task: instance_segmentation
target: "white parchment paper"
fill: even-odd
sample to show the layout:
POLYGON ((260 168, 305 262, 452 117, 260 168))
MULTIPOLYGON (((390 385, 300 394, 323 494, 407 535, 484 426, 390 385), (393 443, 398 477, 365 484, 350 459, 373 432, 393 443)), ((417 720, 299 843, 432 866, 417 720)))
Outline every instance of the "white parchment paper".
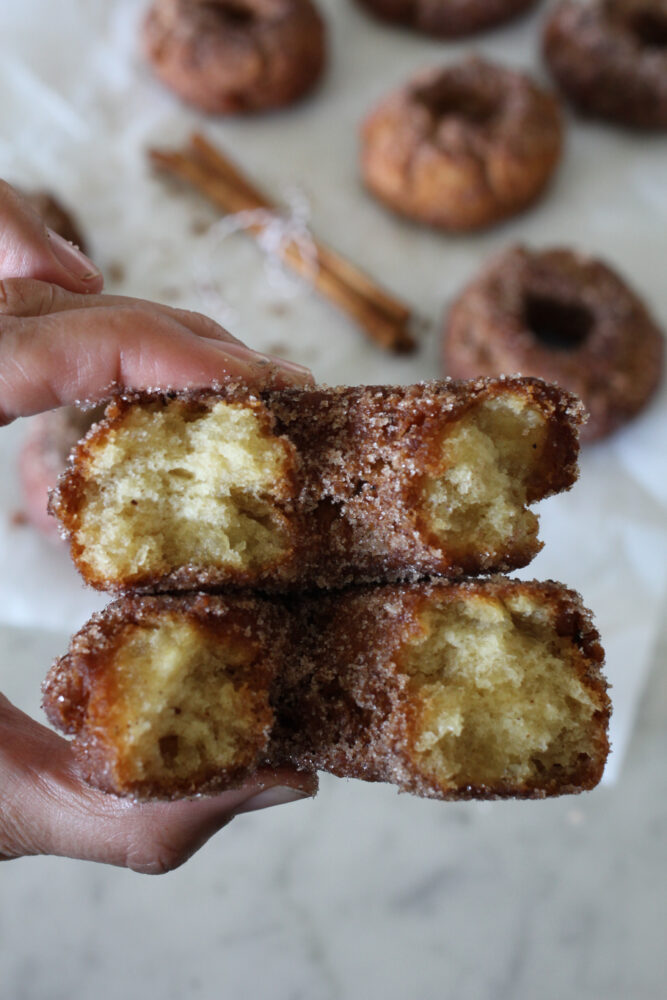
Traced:
MULTIPOLYGON (((537 45, 544 5, 532 16, 469 44, 444 44, 380 26, 347 0, 319 0, 329 22, 331 59, 326 79, 314 97, 293 110, 246 120, 212 120, 182 106, 154 81, 141 59, 137 32, 145 2, 117 0, 111 5, 68 0, 52 5, 39 0, 10 1, 0 8, 0 176, 28 187, 48 187, 76 208, 95 258, 109 276, 107 289, 208 312, 260 350, 279 353, 312 367, 319 381, 331 383, 410 382, 439 375, 440 324, 448 303, 490 254, 515 241, 539 246, 570 245, 607 259, 639 290, 663 324, 667 323, 666 234, 667 228, 667 139, 569 119, 564 161, 546 198, 529 213, 488 233, 453 238, 394 219, 362 191, 357 172, 357 136, 360 119, 380 96, 422 66, 451 61, 472 50, 545 77, 537 45), (411 302, 428 323, 419 354, 407 359, 383 355, 344 319, 301 283, 277 278, 248 237, 219 230, 214 212, 195 195, 152 175, 145 157, 146 146, 180 144, 194 127, 225 147, 269 193, 308 204, 314 231, 411 302)), ((558 579, 580 590, 594 613, 607 651, 607 672, 613 687, 612 755, 605 778, 612 780, 618 771, 651 658, 667 592, 667 394, 664 389, 647 413, 613 439, 584 451, 580 481, 570 493, 542 504, 544 550, 523 576, 558 579)), ((16 524, 12 515, 21 507, 14 462, 25 428, 19 423, 0 432, 0 554, 0 623, 72 631, 105 599, 83 588, 63 548, 16 524)))

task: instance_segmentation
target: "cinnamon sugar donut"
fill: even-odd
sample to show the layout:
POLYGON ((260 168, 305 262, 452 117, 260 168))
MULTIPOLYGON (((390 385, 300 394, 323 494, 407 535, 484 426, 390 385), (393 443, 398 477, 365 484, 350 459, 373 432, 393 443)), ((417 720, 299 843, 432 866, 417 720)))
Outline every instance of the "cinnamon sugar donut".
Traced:
POLYGON ((444 333, 444 362, 446 373, 459 377, 521 372, 556 382, 580 396, 590 415, 580 434, 585 441, 603 438, 636 415, 646 406, 661 381, 665 339, 641 300, 612 269, 602 262, 565 249, 535 251, 515 246, 493 259, 451 307, 444 333))
POLYGON ((146 55, 161 81, 187 102, 211 113, 239 113, 260 111, 292 103, 310 91, 320 76, 325 63, 325 28, 323 20, 311 0, 154 0, 144 23, 143 36, 146 55))
POLYGON ((69 538, 72 558, 86 581, 101 590, 155 592, 248 587, 285 591, 441 574, 453 577, 525 565, 539 550, 538 521, 531 504, 570 487, 577 478, 578 426, 584 411, 572 395, 534 379, 499 379, 460 383, 449 381, 402 386, 311 387, 254 391, 241 383, 228 383, 218 389, 174 393, 130 392, 113 400, 101 421, 75 449, 69 467, 51 497, 51 507, 69 538))
POLYGON ((463 62, 419 74, 406 85, 386 98, 364 123, 362 141, 362 172, 368 190, 397 212, 426 223, 450 230, 468 230, 486 227, 522 210, 541 195, 560 157, 562 138, 560 113, 556 101, 525 75, 473 57, 463 62))
POLYGON ((535 4, 536 0, 357 0, 360 4, 370 10, 381 19, 409 26, 421 32, 442 37, 458 37, 482 31, 512 19, 535 4))
POLYGON ((564 0, 557 5, 546 26, 543 43, 545 57, 562 92, 583 113, 643 129, 667 129, 667 0, 591 0, 587 3, 564 0))
POLYGON ((576 594, 560 585, 495 578, 458 584, 443 582, 364 588, 284 600, 253 595, 204 595, 124 597, 96 616, 73 639, 68 653, 53 666, 44 686, 44 709, 53 724, 73 737, 73 750, 87 779, 107 791, 139 798, 174 798, 231 788, 263 768, 289 764, 303 770, 323 769, 344 777, 391 782, 404 791, 439 799, 538 798, 590 789, 600 780, 608 750, 607 728, 610 705, 601 668, 604 654, 590 615, 576 594))

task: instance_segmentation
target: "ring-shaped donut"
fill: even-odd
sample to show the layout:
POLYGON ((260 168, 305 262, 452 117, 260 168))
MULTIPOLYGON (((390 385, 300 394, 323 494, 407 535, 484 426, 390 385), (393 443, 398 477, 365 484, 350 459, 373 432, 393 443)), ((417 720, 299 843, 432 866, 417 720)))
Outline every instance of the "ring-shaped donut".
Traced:
POLYGON ((518 212, 534 201, 545 188, 560 157, 562 142, 561 116, 557 101, 523 74, 477 58, 422 73, 388 97, 365 120, 362 136, 362 174, 370 191, 397 212, 420 221, 454 231, 484 228, 518 212))
POLYGON ((318 81, 326 61, 325 24, 312 0, 154 0, 144 22, 143 37, 145 53, 159 79, 187 102, 207 112, 224 114, 255 112, 290 104, 308 93, 318 81))
POLYGON ((493 259, 462 293, 449 310, 444 333, 444 362, 446 374, 459 378, 519 373, 558 383, 581 397, 590 415, 582 431, 582 439, 590 441, 607 435, 642 411, 656 390, 662 377, 665 338, 640 299, 613 269, 601 261, 564 249, 536 251, 514 246, 493 259))
POLYGON ((566 0, 557 5, 546 25, 543 41, 545 58, 560 88, 572 104, 583 114, 610 120, 640 129, 667 129, 667 0, 592 0, 586 4, 570 0, 566 0))

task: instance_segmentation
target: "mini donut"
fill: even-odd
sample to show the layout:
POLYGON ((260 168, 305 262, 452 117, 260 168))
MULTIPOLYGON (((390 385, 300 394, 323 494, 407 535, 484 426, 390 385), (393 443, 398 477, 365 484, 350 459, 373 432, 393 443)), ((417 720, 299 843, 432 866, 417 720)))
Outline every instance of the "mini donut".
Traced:
POLYGON ((639 413, 648 403, 661 381, 665 338, 640 299, 607 264, 563 248, 537 252, 515 246, 493 259, 450 308, 444 331, 444 363, 447 374, 458 377, 485 376, 519 372, 555 382, 579 396, 590 414, 580 437, 589 441, 604 437, 639 413))
POLYGON ((46 226, 86 253, 86 245, 81 233, 80 228, 72 213, 67 209, 49 192, 45 190, 26 191, 19 189, 24 197, 43 220, 46 226))
POLYGON ((546 25, 543 42, 545 58, 560 88, 573 105, 582 113, 642 129, 667 129, 667 0, 593 0, 585 4, 571 0, 564 0, 556 6, 546 25))
POLYGON ((472 230, 489 226, 524 209, 540 195, 549 180, 560 157, 562 142, 561 116, 557 102, 524 74, 473 57, 463 62, 421 73, 388 97, 365 120, 362 136, 362 173, 368 189, 394 211, 430 225, 454 231, 472 230))
POLYGON ((459 37, 485 30, 512 19, 535 4, 536 0, 357 0, 381 19, 405 25, 424 33, 442 37, 459 37))
POLYGON ((145 52, 157 76, 185 101, 211 113, 235 113, 254 112, 290 104, 311 90, 321 75, 325 62, 325 25, 312 0, 154 0, 144 23, 143 34, 145 52))

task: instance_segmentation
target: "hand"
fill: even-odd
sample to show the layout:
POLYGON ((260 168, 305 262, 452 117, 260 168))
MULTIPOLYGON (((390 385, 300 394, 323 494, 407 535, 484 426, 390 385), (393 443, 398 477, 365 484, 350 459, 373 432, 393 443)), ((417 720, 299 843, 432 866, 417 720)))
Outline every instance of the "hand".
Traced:
MULTIPOLYGON (((240 376, 251 385, 309 383, 313 378, 305 368, 251 351, 214 322, 202 315, 133 299, 102 294, 103 278, 93 263, 78 250, 46 229, 34 210, 8 185, 0 180, 0 423, 78 401, 96 402, 109 395, 110 388, 188 388, 240 376)), ((108 795, 86 785, 79 777, 69 743, 18 710, 0 694, 0 860, 35 854, 53 854, 125 866, 141 872, 160 873, 177 867, 238 813, 310 796, 316 792, 316 778, 290 769, 264 770, 243 787, 217 796, 187 801, 139 804, 108 795)))

